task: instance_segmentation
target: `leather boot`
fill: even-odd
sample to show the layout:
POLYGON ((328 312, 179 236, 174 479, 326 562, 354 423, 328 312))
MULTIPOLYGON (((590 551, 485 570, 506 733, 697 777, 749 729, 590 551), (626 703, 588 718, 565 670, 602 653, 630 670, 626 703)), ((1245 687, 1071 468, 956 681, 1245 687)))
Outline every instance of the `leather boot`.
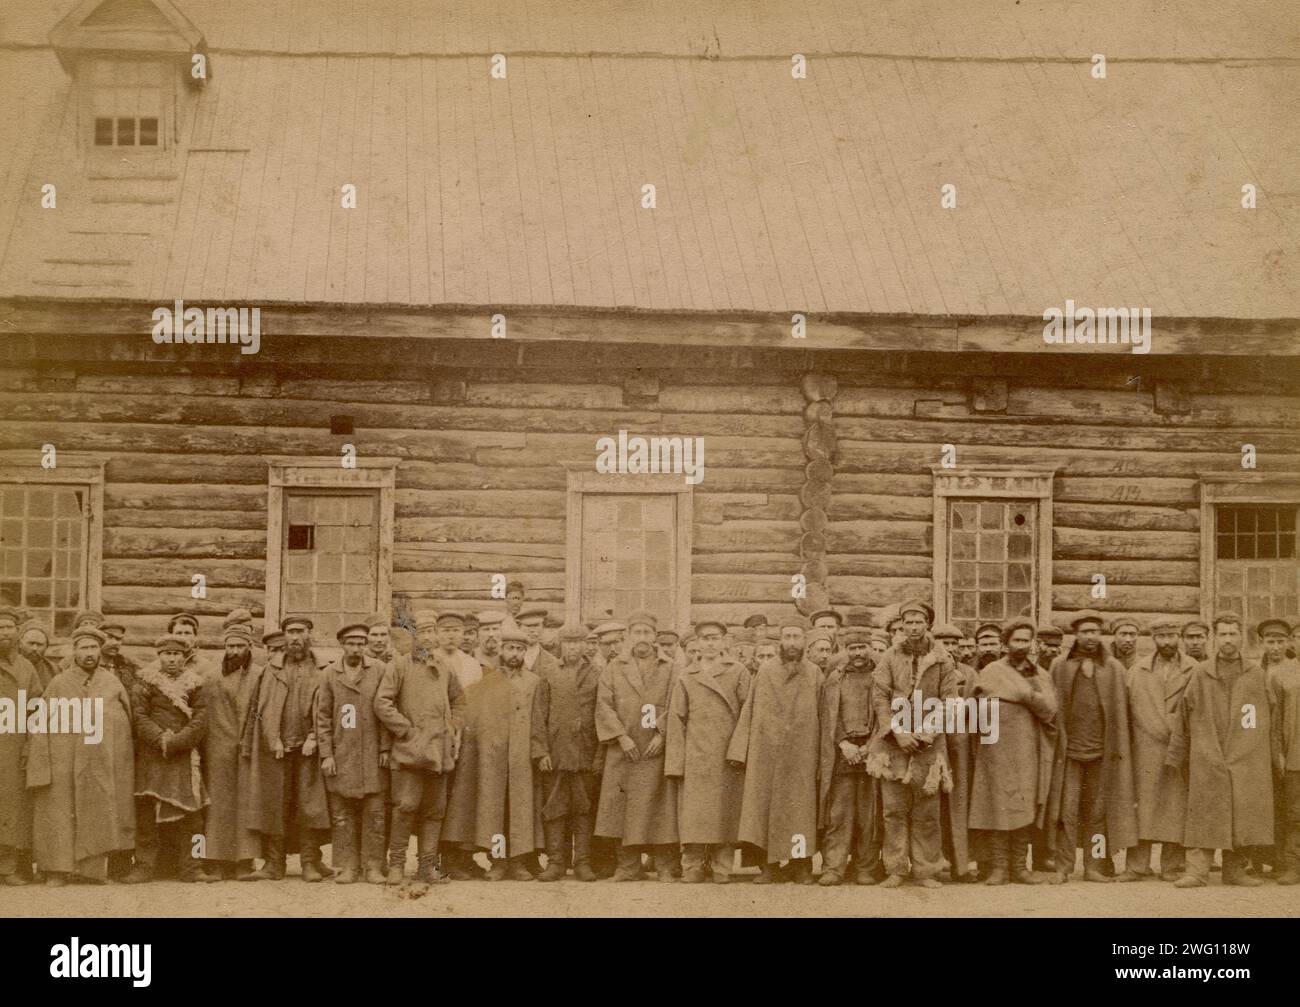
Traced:
POLYGON ((573 818, 573 844, 574 876, 578 881, 589 882, 597 880, 591 861, 592 820, 589 815, 578 815, 573 818))
POLYGON ((1093 858, 1085 852, 1084 865, 1084 880, 1088 882, 1109 883, 1116 881, 1113 873, 1106 873, 1105 864, 1110 861, 1093 858))
POLYGON ((989 870, 984 884, 990 886, 1002 886, 1009 883, 1009 869, 1011 842, 1011 835, 1004 831, 991 832, 988 835, 987 845, 989 870))
MULTIPOLYGON (((358 881, 360 873, 354 823, 350 818, 340 817, 335 820, 333 826, 332 859, 337 870, 335 884, 350 884, 358 881)), ((306 874, 306 864, 304 860, 304 878, 306 874)))
POLYGON ((1022 829, 1011 833, 1009 845, 1009 872, 1011 881, 1016 884, 1037 885, 1042 883, 1041 879, 1026 867, 1029 852, 1030 838, 1030 832, 1026 829, 1022 829))
POLYGON ((790 862, 791 876, 793 883, 800 885, 812 885, 816 883, 813 875, 811 858, 804 857, 790 862))
POLYGON ((614 882, 631 882, 641 880, 642 874, 641 853, 639 849, 630 849, 620 845, 617 858, 618 866, 613 877, 614 882))
POLYGON ((567 852, 565 848, 566 822, 563 817, 543 822, 547 859, 547 866, 536 879, 541 882, 555 882, 563 879, 567 870, 567 852))
POLYGON ((264 836, 264 864, 261 871, 265 879, 278 881, 283 880, 286 874, 286 857, 284 836, 264 836))

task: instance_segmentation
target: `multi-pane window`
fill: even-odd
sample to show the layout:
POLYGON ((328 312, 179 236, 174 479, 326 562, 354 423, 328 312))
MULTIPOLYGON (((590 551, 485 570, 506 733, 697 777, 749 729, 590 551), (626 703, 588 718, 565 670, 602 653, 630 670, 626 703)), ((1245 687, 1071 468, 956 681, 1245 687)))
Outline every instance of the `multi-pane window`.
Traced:
POLYGON ((46 486, 13 484, 0 487, 0 604, 20 608, 60 637, 70 631, 76 612, 84 605, 87 583, 89 524, 89 488, 69 485, 46 486))
POLYGON ((1234 504, 1215 507, 1215 550, 1214 581, 1216 609, 1234 612, 1242 616, 1247 635, 1247 649, 1259 647, 1253 628, 1264 618, 1279 617, 1293 622, 1298 614, 1297 600, 1300 595, 1300 566, 1297 562, 1296 548, 1298 507, 1294 505, 1253 504, 1234 504))
POLYGON ((583 530, 581 619, 593 621, 646 609, 667 624, 675 621, 677 565, 675 496, 670 494, 584 494, 582 500, 582 526, 583 530))
POLYGON ((363 619, 378 607, 378 574, 379 501, 377 492, 319 492, 294 490, 285 492, 281 563, 281 607, 284 614, 299 613, 311 616, 315 624, 314 634, 320 641, 331 641, 346 622, 363 619))
POLYGON ((1001 621, 1016 616, 1036 617, 1037 581, 1037 501, 1028 500, 948 498, 948 557, 947 610, 950 621, 969 633, 980 621, 1001 621))
POLYGON ((164 93, 160 68, 156 62, 136 59, 96 60, 90 71, 89 94, 94 146, 103 147, 157 149, 164 144, 162 125, 163 119, 164 93))

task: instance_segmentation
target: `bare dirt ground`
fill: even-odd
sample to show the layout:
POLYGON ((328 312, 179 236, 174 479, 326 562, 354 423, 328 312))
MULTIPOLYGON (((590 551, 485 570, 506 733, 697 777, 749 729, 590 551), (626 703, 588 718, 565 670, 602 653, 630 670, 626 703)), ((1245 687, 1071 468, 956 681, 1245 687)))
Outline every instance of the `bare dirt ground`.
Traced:
POLYGON ((909 887, 893 890, 845 885, 834 889, 793 885, 754 886, 744 874, 730 885, 663 883, 652 880, 634 883, 524 882, 462 882, 433 887, 423 898, 410 899, 394 888, 366 885, 304 884, 297 876, 297 858, 290 858, 289 877, 282 882, 191 884, 163 881, 142 885, 75 885, 57 889, 0 887, 0 916, 7 917, 426 917, 788 917, 811 916, 945 917, 1300 917, 1300 887, 1265 886, 1251 889, 1223 886, 1215 872, 1208 888, 1181 890, 1156 880, 1132 884, 1094 884, 1077 879, 1064 886, 1020 886, 946 885, 941 891, 909 887))

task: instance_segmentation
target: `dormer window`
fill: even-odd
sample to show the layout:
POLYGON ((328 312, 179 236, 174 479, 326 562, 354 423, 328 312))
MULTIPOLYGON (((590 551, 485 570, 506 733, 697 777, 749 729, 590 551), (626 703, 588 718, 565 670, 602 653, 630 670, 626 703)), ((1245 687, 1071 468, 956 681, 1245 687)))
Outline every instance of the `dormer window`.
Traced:
POLYGON ((164 128, 165 92, 162 67, 157 61, 130 59, 96 59, 89 67, 87 102, 93 146, 99 148, 139 148, 146 151, 166 147, 164 128))

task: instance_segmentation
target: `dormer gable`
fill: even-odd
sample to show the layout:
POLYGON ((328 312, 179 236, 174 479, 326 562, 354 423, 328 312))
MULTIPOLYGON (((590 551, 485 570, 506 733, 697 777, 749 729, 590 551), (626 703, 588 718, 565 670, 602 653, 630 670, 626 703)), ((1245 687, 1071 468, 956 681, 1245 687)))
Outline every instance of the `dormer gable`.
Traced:
POLYGON ((174 63, 195 84, 202 84, 202 79, 190 78, 189 69, 193 54, 206 53, 206 42, 202 33, 168 0, 82 0, 51 32, 50 41, 65 69, 74 74, 84 58, 109 53, 117 56, 134 55, 174 63))

